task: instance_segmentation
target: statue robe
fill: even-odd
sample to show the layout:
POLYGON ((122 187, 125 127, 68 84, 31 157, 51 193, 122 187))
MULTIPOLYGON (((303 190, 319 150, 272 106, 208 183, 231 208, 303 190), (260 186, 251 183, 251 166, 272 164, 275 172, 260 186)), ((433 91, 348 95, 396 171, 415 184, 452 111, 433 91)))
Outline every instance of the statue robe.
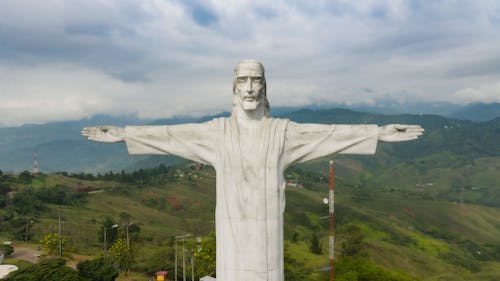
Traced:
POLYGON ((342 125, 298 124, 285 119, 264 118, 258 127, 252 129, 253 140, 242 140, 238 124, 235 117, 214 119, 204 123, 161 126, 125 126, 126 143, 130 154, 172 154, 194 161, 214 166, 216 173, 216 273, 218 281, 283 281, 283 224, 285 204, 285 188, 284 171, 290 165, 337 153, 366 154, 375 154, 379 128, 375 125, 342 125))

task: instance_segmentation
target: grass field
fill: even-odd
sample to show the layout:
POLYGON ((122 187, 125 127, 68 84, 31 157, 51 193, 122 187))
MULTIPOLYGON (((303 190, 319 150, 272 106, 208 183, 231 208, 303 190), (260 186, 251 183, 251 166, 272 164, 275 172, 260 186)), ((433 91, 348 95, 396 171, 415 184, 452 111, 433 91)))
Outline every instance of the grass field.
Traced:
MULTIPOLYGON (((357 179, 350 177, 354 173, 363 174, 363 163, 352 160, 340 160, 336 193, 337 230, 348 224, 357 225, 364 237, 363 251, 368 260, 385 268, 417 276, 424 280, 456 280, 461 281, 494 280, 500 276, 500 208, 469 203, 476 202, 496 189, 479 189, 463 195, 467 200, 463 203, 441 200, 436 196, 424 197, 421 193, 440 193, 450 189, 449 185, 432 186, 433 191, 418 191, 414 184, 409 184, 413 179, 401 179, 401 188, 396 185, 376 187, 365 184, 386 177, 383 173, 376 180, 368 174, 357 179)), ((57 175, 44 175, 33 180, 32 187, 41 188, 59 185, 72 189, 89 187, 98 192, 90 192, 83 203, 72 206, 61 206, 48 204, 46 209, 40 211, 31 230, 34 235, 30 245, 38 247, 38 242, 48 233, 58 231, 58 218, 60 213, 62 220, 62 233, 69 237, 69 250, 75 256, 92 258, 103 254, 103 243, 99 241, 99 231, 104 220, 110 218, 120 225, 120 232, 124 231, 123 225, 129 222, 141 226, 140 234, 132 242, 138 253, 137 266, 142 266, 157 254, 159 248, 168 246, 173 236, 188 233, 203 237, 214 230, 215 188, 214 172, 210 169, 192 171, 188 169, 183 177, 176 180, 150 184, 124 183, 116 181, 89 181, 57 175)), ((328 189, 323 168, 315 170, 311 167, 323 167, 323 159, 310 164, 307 171, 292 170, 289 177, 302 183, 306 188, 289 188, 286 193, 285 230, 285 239, 290 240, 295 234, 299 240, 295 243, 287 242, 287 251, 306 267, 311 269, 320 280, 325 273, 317 271, 328 263, 328 221, 321 218, 328 214, 328 208, 321 202, 328 189), (310 253, 309 244, 313 234, 320 236, 323 253, 318 255, 310 253)), ((480 169, 495 169, 498 160, 479 159, 477 173, 487 175, 493 173, 480 169)), ((147 280, 154 277, 133 272, 130 276, 120 276, 118 280, 147 280)), ((345 237, 338 235, 336 242, 337 256, 341 251, 345 237)), ((0 239, 6 240, 10 237, 0 230, 0 239)), ((472 182, 479 184, 480 176, 474 176, 472 182)), ((173 257, 166 254, 161 258, 172 261, 173 257)), ((447 182, 449 176, 445 175, 443 182, 447 182)))

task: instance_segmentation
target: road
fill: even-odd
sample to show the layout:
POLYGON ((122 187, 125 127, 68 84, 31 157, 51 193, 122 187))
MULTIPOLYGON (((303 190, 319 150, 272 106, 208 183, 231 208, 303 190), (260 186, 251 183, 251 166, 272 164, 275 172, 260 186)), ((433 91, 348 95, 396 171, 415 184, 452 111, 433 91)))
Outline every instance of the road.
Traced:
POLYGON ((28 262, 35 263, 38 261, 38 257, 40 256, 41 252, 38 250, 33 249, 24 247, 14 247, 14 252, 8 257, 10 258, 28 261, 28 262))

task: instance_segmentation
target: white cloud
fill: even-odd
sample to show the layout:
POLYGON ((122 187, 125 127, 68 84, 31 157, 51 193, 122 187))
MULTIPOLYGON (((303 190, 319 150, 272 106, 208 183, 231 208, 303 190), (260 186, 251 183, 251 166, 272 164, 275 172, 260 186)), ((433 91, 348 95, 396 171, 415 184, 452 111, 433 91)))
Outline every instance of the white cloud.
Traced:
POLYGON ((466 103, 477 102, 487 103, 500 102, 500 81, 492 84, 483 85, 477 88, 467 88, 460 90, 455 93, 455 96, 458 102, 466 103))
MULTIPOLYGON (((33 1, 3 0, 0 9, 0 93, 2 100, 0 115, 3 125, 64 119, 100 113, 125 114, 137 112, 140 116, 161 117, 177 114, 200 114, 229 109, 232 68, 242 58, 257 58, 266 65, 271 106, 297 105, 330 102, 355 103, 375 103, 378 99, 456 101, 460 89, 470 89, 483 93, 481 85, 493 85, 500 71, 500 22, 498 1, 450 1, 428 2, 396 0, 336 1, 176 1, 149 0, 83 1, 33 1)), ((481 93, 462 95, 461 102, 488 100, 481 93)))
POLYGON ((0 68, 0 90, 2 94, 2 103, 0 103, 0 119, 4 125, 13 125, 25 123, 42 123, 50 121, 69 119, 77 119, 100 113, 115 115, 136 113, 139 117, 152 118, 167 117, 175 115, 184 115, 188 112, 202 114, 230 109, 230 83, 222 83, 216 81, 195 85, 175 83, 175 77, 170 77, 160 82, 125 82, 110 75, 77 65, 61 64, 53 64, 34 67, 18 67, 0 68), (219 90, 220 95, 212 92, 207 93, 208 98, 199 100, 194 92, 201 93, 204 89, 219 90), (219 85, 227 85, 226 89, 222 89, 219 85), (221 106, 226 100, 228 106, 221 106))

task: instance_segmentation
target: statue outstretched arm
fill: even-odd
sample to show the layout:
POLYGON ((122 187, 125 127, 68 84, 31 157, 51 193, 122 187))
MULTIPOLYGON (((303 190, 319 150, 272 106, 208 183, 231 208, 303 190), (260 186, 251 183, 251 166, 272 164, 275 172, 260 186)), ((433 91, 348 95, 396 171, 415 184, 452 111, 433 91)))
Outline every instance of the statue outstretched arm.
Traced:
POLYGON ((387 142, 396 142, 407 141, 416 139, 423 134, 424 130, 421 126, 417 125, 407 125, 395 124, 385 125, 386 126, 379 127, 379 140, 387 142))
POLYGON ((156 126, 128 126, 124 127, 108 126, 87 127, 82 130, 82 135, 93 141, 105 142, 109 143, 124 142, 126 143, 129 154, 151 154, 162 155, 171 154, 201 163, 214 165, 215 160, 214 141, 214 137, 217 132, 211 122, 206 122, 197 124, 187 124, 156 126))
POLYGON ((124 128, 115 126, 98 126, 94 127, 86 127, 81 131, 82 135, 90 140, 94 141, 112 143, 120 142, 125 141, 125 133, 124 128))
POLYGON ((418 125, 405 125, 393 124, 380 127, 376 125, 335 125, 313 124, 300 124, 289 121, 285 144, 285 157, 284 161, 285 165, 303 162, 338 153, 343 154, 375 154, 378 141, 393 142, 407 141, 416 139, 425 131, 418 125))

